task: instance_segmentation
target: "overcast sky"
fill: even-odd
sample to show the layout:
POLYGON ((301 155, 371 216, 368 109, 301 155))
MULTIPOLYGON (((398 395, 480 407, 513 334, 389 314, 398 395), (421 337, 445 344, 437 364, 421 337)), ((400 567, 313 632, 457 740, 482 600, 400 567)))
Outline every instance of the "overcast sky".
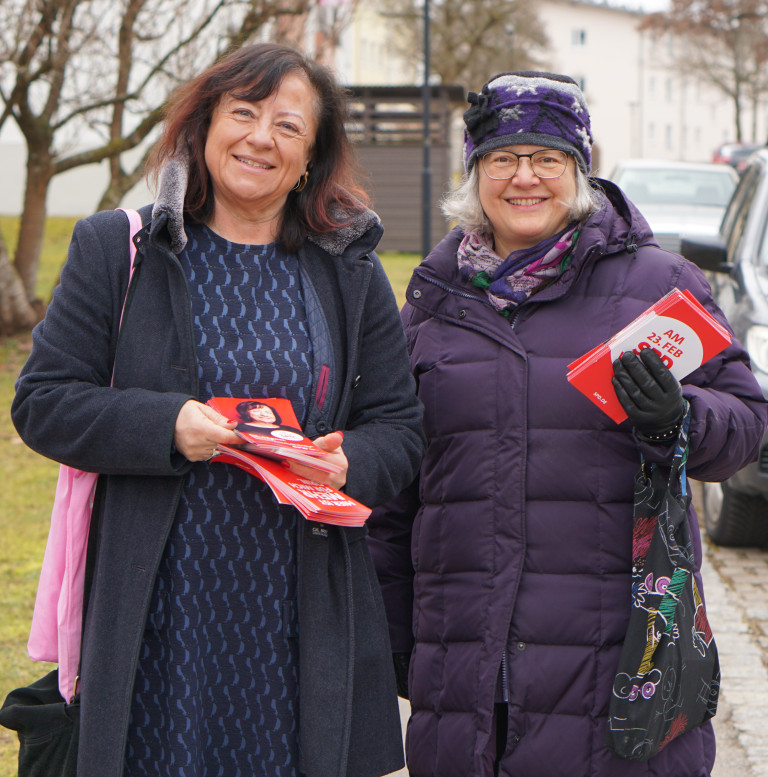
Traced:
POLYGON ((608 4, 632 8, 637 8, 649 12, 653 12, 667 9, 669 5, 669 0, 607 0, 608 4))

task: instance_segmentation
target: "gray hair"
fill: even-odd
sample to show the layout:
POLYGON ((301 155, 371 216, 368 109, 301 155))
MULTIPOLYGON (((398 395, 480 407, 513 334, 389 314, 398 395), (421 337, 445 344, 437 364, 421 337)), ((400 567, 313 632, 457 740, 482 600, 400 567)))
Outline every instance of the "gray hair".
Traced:
MULTIPOLYGON (((441 210, 450 221, 457 224, 465 233, 472 232, 483 234, 493 234, 492 226, 483 210, 478 191, 480 165, 473 165, 468 173, 464 173, 458 187, 441 201, 441 210)), ((602 202, 599 194, 590 184, 586 175, 578 165, 574 165, 576 175, 576 193, 569 210, 569 221, 581 222, 593 213, 600 209, 602 202)))

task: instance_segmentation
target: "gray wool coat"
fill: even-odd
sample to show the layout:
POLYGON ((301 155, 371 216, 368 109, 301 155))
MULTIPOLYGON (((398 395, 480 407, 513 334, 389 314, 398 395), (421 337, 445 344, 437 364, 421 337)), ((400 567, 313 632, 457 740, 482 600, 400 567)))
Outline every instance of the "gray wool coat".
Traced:
MULTIPOLYGON (((32 352, 19 378, 11 415, 21 437, 36 452, 74 467, 99 473, 89 550, 92 583, 83 643, 79 777, 121 777, 134 677, 155 579, 190 463, 172 452, 175 419, 183 403, 199 394, 188 288, 176 255, 186 242, 179 210, 185 184, 183 167, 167 171, 155 207, 141 209, 145 228, 134 238, 138 249, 135 274, 128 290, 128 224, 124 213, 100 212, 76 224, 66 264, 45 320, 34 329, 32 352), (126 311, 118 337, 119 314, 127 291, 126 311)), ((404 338, 394 296, 374 250, 382 231, 376 215, 366 211, 348 228, 329 236, 312 235, 298 251, 314 355, 314 396, 305 430, 310 438, 341 428, 349 464, 347 493, 371 507, 388 499, 413 480, 424 449, 421 413, 408 367, 404 338)), ((364 539, 367 528, 342 528, 302 521, 298 541, 300 648, 300 742, 302 771, 309 777, 374 777, 402 767, 402 743, 389 642, 379 589, 364 539)))

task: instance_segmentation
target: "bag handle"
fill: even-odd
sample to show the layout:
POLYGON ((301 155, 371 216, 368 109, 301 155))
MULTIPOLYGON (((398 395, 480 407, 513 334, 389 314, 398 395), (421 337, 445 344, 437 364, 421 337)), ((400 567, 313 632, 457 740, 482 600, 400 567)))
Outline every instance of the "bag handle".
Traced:
POLYGON ((689 401, 683 398, 683 416, 681 420, 677 439, 675 443, 675 447, 669 481, 670 486, 677 481, 679 477, 682 496, 686 496, 687 492, 686 464, 689 452, 689 432, 691 417, 691 407, 689 401))
MULTIPOLYGON (((683 414, 675 444, 668 482, 671 491, 679 479, 681 493, 683 497, 687 496, 687 488, 686 465, 689 452, 689 433, 691 417, 691 407, 689 401, 683 398, 683 414)), ((640 458, 642 471, 646 479, 650 476, 646 464, 645 457, 641 454, 640 458)), ((656 462, 650 465, 651 470, 657 467, 656 462)))
MULTIPOLYGON (((129 251, 130 263, 128 285, 129 289, 135 268, 135 261, 137 250, 134 240, 135 235, 140 231, 143 225, 140 214, 135 209, 118 208, 117 210, 124 212, 129 221, 129 251)), ((122 326, 122 322, 128 295, 126 292, 121 311, 120 322, 120 327, 122 326)))

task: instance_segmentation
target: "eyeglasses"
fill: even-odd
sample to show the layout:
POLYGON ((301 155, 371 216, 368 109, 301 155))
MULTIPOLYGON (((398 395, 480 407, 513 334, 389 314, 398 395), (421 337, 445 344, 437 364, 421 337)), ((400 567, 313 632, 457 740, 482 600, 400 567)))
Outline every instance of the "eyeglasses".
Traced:
POLYGON ((517 154, 504 150, 491 151, 482 156, 482 166, 487 176, 494 180, 502 180, 511 179, 517 173, 520 158, 528 158, 534 175, 542 179, 552 179, 560 177, 566 170, 568 158, 568 153, 553 149, 543 149, 530 154, 517 154))

